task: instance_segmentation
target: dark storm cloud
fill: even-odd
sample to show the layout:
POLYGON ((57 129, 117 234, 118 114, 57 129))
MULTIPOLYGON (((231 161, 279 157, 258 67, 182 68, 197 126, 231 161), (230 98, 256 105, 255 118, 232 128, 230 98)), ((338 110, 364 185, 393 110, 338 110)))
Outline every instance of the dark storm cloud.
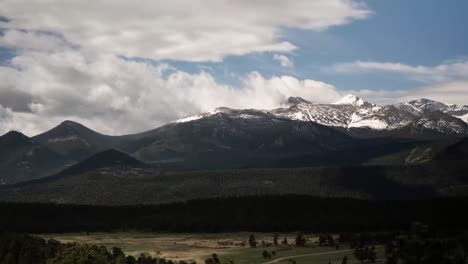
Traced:
POLYGON ((9 90, 0 90, 0 105, 1 105, 5 108, 10 108, 12 111, 17 112, 31 112, 31 110, 29 106, 33 101, 32 100, 32 96, 26 93, 21 91, 9 90))
POLYGON ((7 23, 11 20, 9 19, 8 18, 4 16, 0 16, 0 22, 3 22, 7 23))

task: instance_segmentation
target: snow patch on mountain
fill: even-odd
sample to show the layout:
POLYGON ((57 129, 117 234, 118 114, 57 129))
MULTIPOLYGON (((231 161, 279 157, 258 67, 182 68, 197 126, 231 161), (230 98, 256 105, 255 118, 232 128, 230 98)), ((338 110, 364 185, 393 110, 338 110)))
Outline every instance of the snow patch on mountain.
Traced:
POLYGON ((453 116, 462 120, 466 123, 468 123, 468 113, 466 113, 466 114, 458 116, 456 115, 453 116))
POLYGON ((354 113, 351 117, 351 121, 348 125, 348 129, 351 128, 364 128, 362 127, 378 130, 382 130, 387 129, 388 125, 387 123, 381 120, 377 119, 364 119, 360 116, 354 113))
POLYGON ((411 112, 416 115, 420 115, 429 114, 438 111, 448 114, 454 117, 462 119, 465 122, 467 122, 468 106, 461 106, 454 104, 447 104, 427 99, 422 98, 422 99, 415 100, 405 103, 396 104, 395 107, 401 110, 407 111, 411 112))
POLYGON ((192 121, 200 119, 204 117, 204 115, 193 115, 195 116, 191 116, 184 118, 173 121, 175 123, 183 123, 192 121))
POLYGON ((236 117, 246 119, 258 119, 261 117, 257 115, 247 114, 241 114, 233 117, 236 117))
POLYGON ((83 140, 76 136, 66 136, 68 137, 56 138, 52 138, 47 140, 48 142, 53 143, 59 142, 74 141, 79 141, 83 140))
POLYGON ((176 120, 170 123, 184 123, 193 121, 201 119, 205 117, 211 116, 221 112, 228 108, 221 107, 220 108, 216 108, 215 110, 205 113, 198 115, 189 116, 181 119, 176 120))
POLYGON ((220 114, 227 118, 245 119, 278 118, 302 121, 307 122, 314 122, 323 125, 333 127, 339 127, 347 129, 358 128, 366 128, 374 130, 395 130, 407 127, 413 127, 417 130, 422 128, 445 133, 468 133, 468 106, 459 106, 446 104, 426 99, 421 99, 394 105, 387 105, 379 106, 366 101, 356 96, 349 94, 333 104, 319 104, 313 103, 298 97, 292 97, 288 99, 286 107, 269 110, 243 109, 244 110, 221 107, 211 112, 188 117, 174 121, 173 123, 180 123, 189 122, 220 114))
POLYGON ((346 95, 346 96, 334 103, 332 104, 343 105, 351 105, 358 106, 358 107, 366 105, 370 105, 371 104, 365 101, 361 98, 351 94, 346 95))

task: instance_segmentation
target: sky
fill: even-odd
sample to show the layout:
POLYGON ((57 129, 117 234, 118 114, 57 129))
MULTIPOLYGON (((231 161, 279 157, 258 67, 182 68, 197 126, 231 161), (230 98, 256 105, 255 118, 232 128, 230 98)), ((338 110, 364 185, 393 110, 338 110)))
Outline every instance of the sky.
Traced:
POLYGON ((160 126, 177 119, 212 110, 217 107, 272 109, 283 106, 289 96, 299 96, 316 103, 331 103, 350 93, 379 104, 389 104, 424 98, 464 105, 468 103, 468 0, 441 1, 437 0, 293 0, 289 1, 271 0, 141 0, 137 2, 128 0, 0 0, 0 133, 16 130, 30 136, 43 132, 65 120, 74 120, 102 133, 116 135, 140 132, 160 126))

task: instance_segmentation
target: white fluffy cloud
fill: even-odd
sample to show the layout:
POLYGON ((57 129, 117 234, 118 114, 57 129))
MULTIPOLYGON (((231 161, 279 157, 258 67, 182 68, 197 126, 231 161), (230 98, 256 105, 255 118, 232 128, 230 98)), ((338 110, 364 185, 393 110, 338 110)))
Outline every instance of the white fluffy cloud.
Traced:
POLYGON ((461 105, 468 105, 468 80, 462 80, 458 81, 449 81, 420 87, 415 89, 403 90, 350 90, 347 92, 355 94, 373 102, 385 104, 390 104, 408 101, 421 98, 425 98, 442 102, 461 105))
MULTIPOLYGON (((222 61, 224 57, 244 55, 254 52, 272 52, 275 60, 285 67, 293 67, 294 63, 286 54, 296 49, 295 45, 282 38, 283 28, 296 28, 317 31, 367 18, 371 13, 360 0, 297 0, 293 1, 271 0, 250 1, 208 0, 139 1, 113 0, 80 1, 70 0, 0 0, 0 46, 14 49, 16 54, 9 63, 3 63, 0 70, 0 133, 13 129, 32 135, 42 132, 67 119, 74 120, 103 133, 114 134, 132 133, 154 128, 179 118, 208 111, 220 106, 239 108, 259 108, 268 109, 278 107, 290 96, 299 96, 315 102, 332 102, 340 99, 340 94, 333 85, 313 80, 302 80, 289 76, 274 76, 268 79, 255 71, 243 77, 241 86, 237 87, 219 84, 209 72, 188 73, 167 65, 131 60, 136 57, 155 60, 165 59, 197 62, 204 61, 222 61)), ((361 96, 380 102, 392 102, 428 96, 448 102, 461 103, 467 100, 468 61, 448 63, 432 67, 406 65, 396 63, 358 62, 335 65, 334 70, 341 73, 392 72, 425 82, 427 86, 409 91, 351 91, 361 96)))
POLYGON ((190 74, 163 64, 153 64, 133 60, 137 57, 153 60, 220 61, 227 56, 248 54, 254 52, 271 52, 286 53, 296 49, 295 45, 282 38, 282 30, 287 27, 318 31, 368 17, 372 12, 359 0, 298 0, 294 1, 266 0, 257 1, 203 0, 142 1, 112 0, 80 1, 69 0, 1 0, 0 5, 0 47, 13 48, 16 54, 11 61, 0 66, 0 133, 13 129, 32 135, 46 130, 66 119, 72 119, 104 133, 117 134, 137 132, 156 127, 178 118, 211 110, 218 106, 268 108, 278 107, 288 96, 300 96, 317 101, 335 100, 338 94, 333 86, 313 80, 299 80, 287 76, 267 78, 255 72, 246 75, 240 88, 219 84, 212 75, 204 71, 197 74, 190 74))
POLYGON ((294 67, 294 63, 291 59, 284 55, 280 54, 274 54, 273 57, 274 60, 279 62, 280 63, 282 67, 290 68, 294 67))
POLYGON ((332 70, 339 73, 353 73, 360 74, 365 73, 382 72, 403 74, 412 79, 428 83, 437 82, 450 81, 458 79, 468 79, 468 61, 462 61, 450 63, 446 63, 431 67, 423 66, 419 65, 415 66, 400 63, 384 62, 362 61, 357 61, 350 63, 344 63, 333 66, 332 70))
POLYGON ((464 105, 468 105, 468 59, 463 61, 449 62, 430 67, 419 65, 415 66, 399 63, 363 61, 359 61, 334 65, 331 69, 335 72, 340 73, 359 74, 368 73, 366 74, 381 72, 399 74, 406 78, 422 82, 423 85, 415 89, 399 90, 354 90, 348 92, 356 94, 378 103, 390 103, 403 102, 419 98, 426 98, 443 102, 464 105))
POLYGON ((220 61, 227 55, 242 55, 254 52, 288 52, 297 48, 291 43, 281 39, 281 28, 297 28, 311 30, 321 30, 334 26, 346 24, 354 20, 367 18, 371 13, 361 1, 353 0, 297 0, 293 1, 271 0, 250 1, 244 0, 235 1, 223 0, 179 0, 165 1, 143 0, 138 1, 118 0, 77 1, 72 0, 1 0, 0 5, 0 16, 7 19, 0 20, 0 28, 9 30, 7 36, 2 36, 4 44, 19 47, 27 42, 34 46, 36 41, 40 42, 39 46, 49 49, 57 44, 57 40, 31 39, 31 35, 42 35, 42 38, 61 36, 67 42, 75 45, 87 53, 96 54, 110 53, 128 57, 139 57, 155 59, 170 59, 190 61, 220 61))
POLYGON ((32 51, 19 55, 12 60, 10 66, 0 67, 0 78, 5 81, 0 84, 0 92, 14 89, 23 100, 17 100, 17 104, 3 105, 0 109, 0 128, 2 133, 14 129, 32 135, 46 130, 66 119, 75 120, 103 133, 118 134, 137 132, 156 127, 176 119, 208 111, 221 106, 237 108, 277 108, 290 96, 299 96, 318 102, 330 102, 340 97, 334 86, 322 82, 310 80, 301 80, 288 76, 266 78, 255 71, 244 78, 242 87, 233 87, 217 83, 209 73, 202 71, 196 75, 174 69, 167 65, 154 65, 150 63, 131 61, 112 55, 106 55, 90 58, 77 51, 69 50, 50 54, 32 51), (15 110, 25 108, 29 111, 15 110))
POLYGON ((54 35, 35 32, 31 32, 18 30, 4 30, 0 36, 0 46, 14 49, 35 51, 52 52, 67 49, 69 44, 59 37, 54 35))

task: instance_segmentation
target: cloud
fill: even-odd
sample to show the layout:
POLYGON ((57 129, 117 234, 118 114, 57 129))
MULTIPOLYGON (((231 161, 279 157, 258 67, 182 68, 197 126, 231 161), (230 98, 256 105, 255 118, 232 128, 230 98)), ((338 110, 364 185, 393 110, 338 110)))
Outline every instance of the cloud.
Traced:
POLYGON ((276 0, 268 1, 186 0, 159 1, 143 0, 136 2, 124 0, 71 1, 67 0, 2 0, 0 4, 0 16, 7 19, 0 19, 0 28, 6 30, 0 44, 16 48, 53 50, 65 43, 72 44, 88 54, 112 54, 127 57, 139 57, 153 59, 168 59, 190 61, 220 61, 227 55, 243 55, 254 52, 289 52, 297 48, 294 44, 282 39, 282 28, 296 28, 308 30, 323 30, 333 26, 343 25, 358 19, 365 19, 373 13, 359 0, 298 0, 293 2, 276 0))
MULTIPOLYGON (((74 120, 103 133, 114 134, 134 133, 154 128, 176 119, 209 111, 219 106, 269 109, 281 106, 289 96, 299 96, 314 102, 327 103, 339 100, 341 93, 332 85, 314 80, 301 80, 291 76, 265 77, 255 71, 241 77, 241 85, 235 87, 218 83, 208 68, 196 73, 185 72, 166 64, 157 64, 155 60, 178 60, 195 62, 220 61, 227 56, 240 56, 255 52, 272 52, 274 59, 284 67, 294 67, 294 63, 286 54, 296 49, 294 44, 283 38, 284 29, 293 28, 318 31, 369 17, 372 13, 362 1, 345 0, 249 1, 205 0, 141 1, 113 0, 79 1, 64 0, 1 0, 0 5, 0 47, 13 48, 15 56, 0 68, 0 133, 13 129, 32 135, 45 131, 66 119, 74 120), (141 57, 148 60, 133 60, 141 57)), ((445 63, 433 67, 408 65, 399 63, 358 61, 333 66, 333 71, 343 73, 367 73, 380 72, 400 74, 425 83, 423 87, 411 90, 383 91, 350 91, 377 102, 398 102, 423 97, 454 103, 468 102, 468 61, 445 63)))
POLYGON ((338 73, 358 74, 369 73, 390 73, 402 75, 406 78, 422 82, 422 86, 413 89, 399 90, 353 90, 347 91, 378 103, 388 103, 388 104, 408 101, 421 98, 426 98, 443 102, 464 105, 468 105, 468 60, 459 60, 459 61, 443 63, 432 67, 419 65, 415 66, 401 63, 364 61, 358 61, 338 64, 328 69, 338 73))
MULTIPOLYGON (((301 80, 288 76, 274 76, 267 79, 256 71, 241 77, 241 85, 235 87, 218 83, 208 70, 203 69, 198 73, 188 73, 164 64, 156 64, 157 60, 178 60, 196 62, 213 61, 218 62, 227 56, 239 56, 256 52, 289 53, 297 47, 283 38, 283 29, 290 28, 319 31, 369 17, 372 13, 361 0, 297 0, 292 3, 278 0, 265 1, 189 0, 158 1, 146 0, 135 2, 124 0, 75 1, 67 0, 2 0, 0 4, 0 46, 14 51, 12 59, 0 65, 0 133, 13 129, 32 135, 46 130, 66 119, 71 119, 104 133, 115 134, 132 133, 154 128, 176 119, 211 110, 220 106, 239 108, 277 108, 290 96, 301 96, 312 101, 323 102, 335 100, 339 95, 334 86, 314 80, 301 80)), ((284 55, 277 55, 282 65, 289 66, 293 63, 284 55)))
MULTIPOLYGON (((74 120, 103 133, 112 134, 122 134, 139 132, 160 126, 174 120, 192 115, 210 111, 217 107, 224 106, 235 108, 253 108, 268 109, 280 107, 289 96, 298 96, 314 102, 327 103, 336 101, 343 95, 333 85, 310 79, 301 80, 291 76, 278 76, 266 77, 255 71, 241 77, 241 85, 236 87, 218 83, 209 72, 202 70, 198 73, 188 73, 166 64, 157 64, 146 61, 133 61, 115 55, 105 54, 98 56, 87 55, 76 49, 66 49, 58 52, 40 52, 33 50, 27 50, 15 56, 8 65, 0 66, 0 134, 12 130, 17 130, 31 136, 49 129, 67 119, 74 120)), ((380 103, 400 102, 422 97, 426 97, 451 103, 468 103, 468 81, 454 81, 435 85, 429 85, 418 89, 402 91, 346 91, 380 103)))
POLYGON ((385 104, 390 104, 403 102, 407 102, 414 99, 425 98, 447 103, 462 105, 468 105, 468 80, 463 80, 457 81, 444 82, 420 87, 415 89, 401 90, 350 90, 347 92, 355 94, 373 102, 385 104))
POLYGON ((54 52, 60 50, 66 49, 70 44, 65 41, 61 38, 57 36, 52 34, 48 34, 37 32, 14 30, 4 30, 0 36, 0 46, 20 50, 28 50, 50 52, 54 52))
POLYGON ((312 80, 299 80, 290 76, 275 76, 267 79, 257 72, 253 72, 243 77, 241 86, 234 87, 218 83, 211 74, 203 70, 195 74, 184 72, 165 64, 154 64, 146 62, 128 60, 114 55, 86 56, 78 50, 71 49, 53 53, 26 51, 14 57, 9 65, 0 67, 0 92, 16 92, 19 99, 14 103, 0 100, 0 129, 2 133, 14 129, 30 135, 34 135, 49 129, 66 119, 74 120, 103 133, 114 134, 121 134, 139 132, 160 126, 176 119, 212 110, 217 107, 224 106, 236 108, 259 108, 268 109, 278 107, 290 96, 300 96, 316 102, 331 102, 340 97, 335 87, 329 84, 312 80))
POLYGON ((282 67, 290 68, 294 67, 294 62, 290 59, 287 56, 278 54, 274 54, 273 57, 274 60, 279 62, 280 63, 282 67))
POLYGON ((402 74, 412 79, 428 83, 450 81, 464 79, 468 79, 468 61, 462 61, 442 64, 432 67, 423 66, 419 65, 415 66, 400 63, 386 62, 360 61, 338 64, 333 66, 331 69, 335 72, 356 74, 381 72, 402 74))

